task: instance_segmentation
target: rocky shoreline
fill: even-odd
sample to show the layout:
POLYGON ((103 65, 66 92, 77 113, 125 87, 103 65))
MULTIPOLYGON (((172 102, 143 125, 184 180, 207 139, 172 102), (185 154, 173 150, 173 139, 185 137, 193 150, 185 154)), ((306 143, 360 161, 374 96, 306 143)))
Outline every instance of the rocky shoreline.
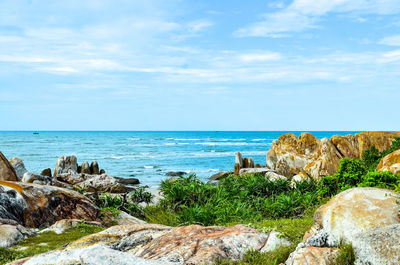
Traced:
MULTIPOLYGON (((39 174, 27 171, 22 160, 17 158, 6 159, 0 151, 0 248, 10 248, 25 239, 37 236, 41 233, 61 234, 81 225, 103 227, 104 231, 89 235, 54 250, 31 257, 27 257, 10 263, 15 265, 30 264, 216 264, 220 259, 241 260, 249 250, 267 254, 294 244, 287 236, 276 229, 262 231, 246 225, 222 226, 207 226, 187 223, 176 227, 158 224, 151 224, 122 211, 128 193, 137 191, 138 179, 122 179, 111 176, 101 169, 96 161, 89 163, 85 161, 78 165, 76 156, 63 156, 58 159, 52 175, 50 167, 39 174), (97 206, 100 194, 113 194, 122 200, 116 210, 97 206)), ((345 189, 327 200, 315 211, 313 225, 283 264, 287 265, 316 264, 328 265, 337 260, 343 243, 352 245, 356 264, 387 265, 400 264, 400 217, 399 194, 391 189, 362 186, 354 186, 345 189)), ((298 137, 293 134, 285 134, 275 141, 268 153, 265 165, 255 165, 252 158, 243 158, 239 152, 236 156, 233 172, 221 172, 211 177, 213 186, 227 178, 245 178, 249 175, 257 175, 272 181, 290 181, 293 190, 304 181, 321 181, 327 176, 335 175, 340 169, 342 159, 365 159, 365 153, 376 148, 379 153, 385 154, 376 168, 376 172, 389 172, 395 176, 400 172, 400 149, 386 154, 400 133, 364 132, 356 135, 336 136, 319 140, 309 133, 303 133, 298 137)), ((159 208, 158 197, 151 209, 159 208)), ((171 176, 170 182, 183 177, 171 176)), ((105 201, 113 199, 108 196, 105 201)))

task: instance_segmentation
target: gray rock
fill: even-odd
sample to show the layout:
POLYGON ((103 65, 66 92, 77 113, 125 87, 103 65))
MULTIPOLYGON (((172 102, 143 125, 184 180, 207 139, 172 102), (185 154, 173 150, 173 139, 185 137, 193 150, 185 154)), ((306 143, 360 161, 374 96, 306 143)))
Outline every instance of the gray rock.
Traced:
POLYGON ((226 171, 228 172, 220 172, 215 174, 210 177, 210 180, 217 180, 222 179, 230 175, 232 175, 235 173, 231 171, 226 171))
POLYGON ((96 161, 92 161, 90 166, 91 172, 91 174, 96 175, 100 174, 98 162, 96 161))
POLYGON ((267 168, 244 168, 240 170, 239 173, 240 176, 247 174, 262 174, 264 175, 269 172, 274 172, 271 169, 267 168))
POLYGON ((85 175, 86 179, 83 181, 75 184, 74 187, 77 188, 85 190, 83 191, 93 192, 96 190, 99 192, 122 193, 128 192, 127 191, 126 187, 122 184, 118 183, 117 179, 107 174, 102 174, 104 175, 85 175))
POLYGON ((360 233, 355 236, 352 241, 352 245, 355 253, 356 259, 355 264, 360 265, 368 264, 371 265, 396 265, 400 264, 400 224, 395 224, 384 227, 376 228, 364 233, 360 233))
POLYGON ((78 172, 78 169, 77 158, 73 155, 69 156, 62 156, 57 160, 55 169, 54 173, 54 177, 58 177, 56 176, 63 173, 67 173, 70 171, 74 172, 78 172))
POLYGON ((13 189, 8 187, 0 186, 0 218, 5 219, 10 219, 15 221, 19 224, 24 224, 24 211, 28 206, 25 201, 23 197, 17 192, 13 189))
POLYGON ((84 161, 81 166, 81 170, 80 173, 87 174, 91 174, 91 168, 88 162, 86 161, 84 161))
POLYGON ((115 177, 116 180, 117 178, 118 183, 125 185, 135 185, 140 184, 140 183, 139 179, 135 178, 121 178, 115 177))
POLYGON ((152 261, 137 257, 130 253, 117 251, 105 246, 100 245, 96 245, 84 248, 57 250, 35 256, 24 262, 18 264, 31 265, 63 264, 74 264, 97 265, 101 264, 108 265, 116 264, 121 265, 167 265, 172 263, 170 263, 159 261, 152 261))
POLYGON ((10 164, 12 165, 16 172, 18 178, 20 181, 23 177, 23 176, 27 171, 23 162, 20 158, 16 157, 14 157, 9 159, 10 164))
POLYGON ((27 172, 23 175, 22 182, 27 183, 32 183, 44 185, 48 185, 52 183, 52 178, 51 178, 47 176, 38 175, 31 172, 27 172))
POLYGON ((31 236, 35 234, 31 232, 31 231, 20 225, 16 225, 2 224, 4 225, 0 225, 0 247, 5 248, 7 248, 16 244, 28 236, 31 236))
POLYGON ((187 174, 186 172, 180 171, 174 171, 170 172, 167 172, 166 175, 167 176, 173 177, 177 177, 182 176, 187 174))

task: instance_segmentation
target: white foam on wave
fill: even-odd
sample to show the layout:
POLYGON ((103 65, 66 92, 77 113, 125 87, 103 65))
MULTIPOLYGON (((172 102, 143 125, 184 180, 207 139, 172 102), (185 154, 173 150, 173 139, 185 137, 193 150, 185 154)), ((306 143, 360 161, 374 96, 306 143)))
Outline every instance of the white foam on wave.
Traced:
POLYGON ((127 140, 132 141, 138 141, 142 139, 140 138, 127 138, 127 140))
POLYGON ((156 168, 156 166, 142 166, 146 169, 151 169, 156 168))

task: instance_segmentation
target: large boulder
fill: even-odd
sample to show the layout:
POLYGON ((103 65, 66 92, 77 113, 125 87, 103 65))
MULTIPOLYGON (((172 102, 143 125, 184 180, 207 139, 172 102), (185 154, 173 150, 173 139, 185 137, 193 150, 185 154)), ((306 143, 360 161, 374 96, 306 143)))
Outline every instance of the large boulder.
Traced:
POLYGON ((16 244, 27 237, 30 236, 34 235, 34 233, 24 227, 20 225, 2 224, 0 226, 0 247, 3 248, 7 248, 16 244))
POLYGON ((23 177, 23 176, 27 171, 23 162, 20 158, 16 157, 12 157, 14 158, 10 158, 9 161, 10 163, 13 167, 14 168, 18 178, 20 181, 23 177))
POLYGON ((4 181, 0 181, 0 210, 0 217, 14 220, 25 227, 40 228, 47 227, 59 220, 72 218, 79 219, 83 219, 91 221, 96 219, 98 215, 98 208, 86 197, 77 192, 62 188, 51 186, 26 183, 18 182, 19 183, 4 181))
POLYGON ((62 156, 57 160, 55 169, 54 173, 54 177, 56 177, 60 174, 65 173, 67 173, 71 171, 74 172, 78 172, 78 169, 77 158, 73 155, 69 156, 62 156))
POLYGON ((270 172, 274 172, 271 169, 267 168, 241 168, 238 175, 242 176, 248 174, 260 174, 265 175, 270 172))
POLYGON ((81 170, 80 173, 89 174, 91 174, 91 169, 89 163, 86 161, 84 161, 81 166, 81 170))
POLYGON ((0 152, 0 180, 11 181, 19 181, 18 176, 14 168, 9 162, 4 155, 0 152))
POLYGON ((298 248, 295 252, 291 253, 288 259, 285 263, 285 265, 332 265, 340 249, 336 248, 322 247, 316 247, 308 246, 306 247, 298 248))
POLYGON ((115 226, 96 234, 90 235, 74 242, 70 243, 67 247, 51 252, 37 256, 26 262, 21 264, 60 264, 59 257, 67 257, 66 253, 70 253, 73 251, 79 251, 82 255, 86 255, 94 248, 101 246, 105 248, 104 253, 115 251, 116 255, 130 259, 132 255, 148 260, 152 260, 159 263, 166 262, 169 264, 211 264, 220 258, 227 258, 235 260, 241 259, 246 252, 251 249, 267 252, 272 250, 280 246, 289 244, 289 242, 279 236, 277 232, 265 233, 261 233, 254 229, 240 225, 229 227, 206 227, 195 225, 176 227, 172 228, 167 226, 151 224, 139 224, 135 225, 115 226))
POLYGON ((342 136, 336 135, 331 137, 331 139, 326 138, 319 140, 309 133, 303 133, 298 137, 292 133, 288 133, 283 135, 274 141, 267 155, 267 167, 275 171, 279 174, 289 177, 299 174, 301 171, 307 174, 316 180, 322 176, 329 175, 336 173, 341 158, 347 157, 352 158, 361 158, 364 151, 374 146, 381 151, 389 149, 392 141, 397 137, 400 137, 400 132, 395 133, 387 132, 364 132, 359 134, 342 136))
POLYGON ((86 175, 86 179, 85 180, 74 185, 75 188, 85 190, 83 191, 92 192, 96 191, 99 192, 119 193, 123 193, 127 192, 127 191, 126 187, 113 177, 107 174, 104 174, 100 175, 86 175))
POLYGON ((101 223, 100 223, 96 221, 88 221, 77 219, 63 219, 56 222, 51 226, 47 228, 40 231, 39 233, 41 233, 51 231, 57 234, 61 234, 65 232, 67 230, 75 227, 81 224, 91 225, 98 226, 102 226, 101 223))
MULTIPOLYGON (((301 263, 291 263, 294 257, 303 255, 309 252, 306 248, 314 247, 319 249, 324 248, 337 248, 341 242, 352 244, 356 259, 356 264, 380 265, 393 264, 399 264, 400 260, 400 215, 399 217, 400 206, 398 202, 400 195, 390 190, 374 188, 354 188, 342 192, 334 197, 327 203, 319 208, 315 213, 314 218, 314 225, 310 231, 305 234, 303 242, 299 244, 296 250, 286 264, 303 264, 301 263)), ((331 254, 327 253, 327 257, 331 254)))
POLYGON ((92 161, 90 166, 91 174, 96 175, 100 174, 98 162, 96 161, 92 161))
POLYGON ((27 183, 32 183, 44 185, 51 185, 53 181, 53 179, 52 178, 48 176, 38 175, 34 173, 30 172, 25 172, 21 180, 22 182, 27 183))
POLYGON ((377 171, 389 171, 396 174, 399 173, 400 173, 400 149, 389 154, 383 158, 381 160, 378 166, 377 167, 377 171))

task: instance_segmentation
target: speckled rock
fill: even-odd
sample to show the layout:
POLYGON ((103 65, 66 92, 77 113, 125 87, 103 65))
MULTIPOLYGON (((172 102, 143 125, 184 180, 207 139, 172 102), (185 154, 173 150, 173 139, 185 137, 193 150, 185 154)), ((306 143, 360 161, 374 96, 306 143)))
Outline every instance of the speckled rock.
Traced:
MULTIPOLYGON (((100 245, 119 252, 119 255, 126 254, 128 259, 132 254, 143 259, 176 264, 210 264, 220 258, 228 258, 236 260, 241 259, 246 251, 253 249, 265 252, 270 251, 282 245, 290 244, 288 241, 280 237, 276 232, 268 233, 259 233, 255 229, 239 225, 231 227, 205 227, 197 225, 193 225, 180 227, 171 227, 160 225, 148 224, 115 226, 96 234, 90 235, 81 239, 71 243, 66 247, 59 250, 33 258, 28 262, 45 260, 48 263, 54 263, 60 261, 56 258, 65 255, 63 253, 79 249, 84 253, 92 248, 100 245), (51 255, 52 258, 47 258, 43 255, 51 255)), ((41 263, 27 263, 24 264, 43 264, 41 263)))
POLYGON ((77 188, 84 190, 84 191, 93 192, 96 190, 99 192, 122 193, 128 192, 125 186, 117 181, 117 179, 116 179, 111 176, 107 174, 102 174, 104 175, 85 175, 86 179, 83 181, 75 184, 74 187, 77 188))
POLYGON ((32 236, 35 234, 21 225, 17 225, 3 224, 4 225, 0 225, 0 247, 5 248, 7 248, 16 244, 28 236, 32 236))
POLYGON ((117 218, 115 218, 115 222, 116 221, 118 225, 127 225, 142 224, 146 224, 146 222, 130 215, 127 213, 123 211, 120 211, 117 218))
POLYGON ((269 172, 274 172, 271 169, 267 168, 244 168, 239 171, 239 175, 242 176, 248 174, 260 174, 264 175, 269 172))
POLYGON ((20 158, 16 157, 12 157, 14 158, 10 158, 9 161, 10 163, 13 167, 14 168, 18 178, 20 181, 23 177, 23 176, 27 171, 23 162, 20 158))
POLYGON ((4 155, 0 152, 0 180, 13 181, 18 181, 19 179, 16 172, 14 168, 9 162, 4 155))
POLYGON ((304 247, 300 247, 296 249, 296 251, 291 254, 288 259, 285 263, 285 265, 331 265, 335 259, 339 251, 337 248, 319 247, 306 246, 304 247))
POLYGON ((40 175, 45 176, 52 177, 51 170, 52 169, 49 168, 42 170, 40 174, 40 175))
POLYGON ((377 171, 389 171, 396 174, 399 173, 400 173, 400 149, 389 154, 383 158, 381 160, 378 166, 377 167, 377 171))
POLYGON ((31 258, 26 258, 10 263, 10 265, 47 265, 51 264, 66 265, 78 264, 93 265, 97 265, 101 264, 108 265, 115 265, 113 264, 124 265, 171 265, 171 263, 147 260, 137 257, 132 254, 118 251, 102 245, 97 245, 84 248, 57 250, 38 255, 31 258))
POLYGON ((88 162, 86 161, 84 161, 81 166, 81 171, 79 173, 87 174, 91 174, 91 168, 88 162))
POLYGON ((44 185, 32 184, 17 182, 0 181, 0 187, 3 192, 0 192, 0 217, 14 220, 25 227, 40 228, 48 227, 57 221, 63 219, 68 219, 72 218, 90 220, 96 220, 98 213, 98 209, 89 199, 77 192, 70 190, 52 186, 44 185))
POLYGON ((51 177, 40 175, 30 172, 25 172, 21 181, 25 183, 32 183, 44 185, 51 185, 53 180, 51 177))
POLYGON ((78 170, 77 158, 73 155, 69 156, 62 156, 57 160, 55 169, 54 173, 54 177, 56 177, 60 174, 65 173, 67 173, 71 171, 73 172, 77 172, 78 170))
POLYGON ((99 170, 99 166, 97 161, 92 161, 90 166, 91 172, 91 174, 96 175, 98 175, 100 173, 99 170))

